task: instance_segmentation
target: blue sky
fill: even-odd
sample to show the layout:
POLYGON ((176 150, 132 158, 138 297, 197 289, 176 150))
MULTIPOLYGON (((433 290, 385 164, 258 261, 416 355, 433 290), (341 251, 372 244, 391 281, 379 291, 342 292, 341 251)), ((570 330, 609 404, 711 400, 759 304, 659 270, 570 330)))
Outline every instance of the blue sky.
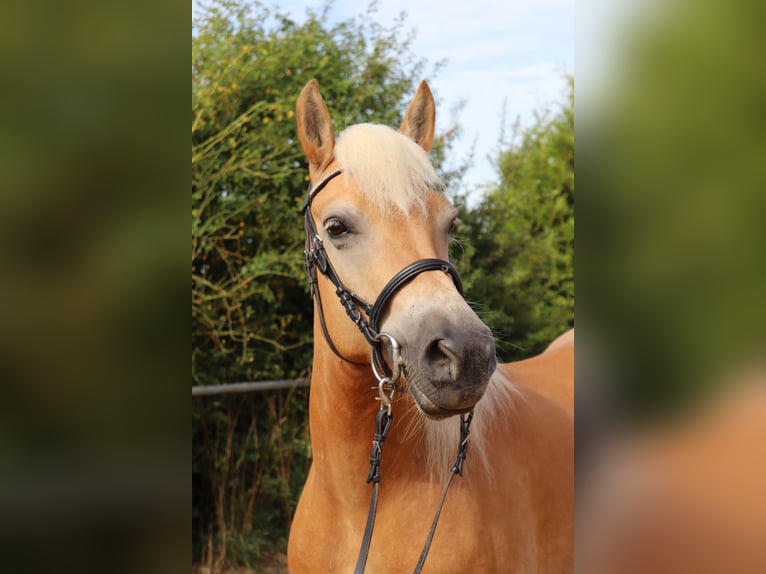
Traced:
MULTIPOLYGON (((406 12, 405 31, 415 30, 412 52, 429 63, 425 73, 429 74, 434 63, 446 62, 433 77, 425 77, 437 97, 437 128, 443 129, 453 123, 451 111, 461 100, 465 104, 456 119, 463 130, 453 150, 453 163, 458 164, 474 150, 473 166, 466 174, 463 188, 475 190, 498 179, 489 157, 495 155, 501 133, 504 102, 506 112, 505 133, 509 133, 512 124, 517 118, 523 127, 532 124, 535 112, 564 101, 566 74, 574 74, 574 0, 378 0, 374 19, 389 28, 402 12, 406 12)), ((365 0, 334 0, 328 17, 332 24, 366 13, 369 2, 365 0)), ((326 4, 326 0, 281 0, 276 6, 279 12, 288 13, 299 23, 304 20, 308 8, 318 11, 326 4)), ((605 0, 588 0, 604 6, 605 0)), ((599 54, 599 49, 590 49, 591 54, 599 54)))
MULTIPOLYGON (((458 101, 465 100, 465 106, 457 117, 464 131, 454 150, 457 157, 467 155, 475 145, 474 166, 466 175, 465 186, 474 188, 497 178, 488 157, 496 151, 501 131, 503 103, 506 102, 506 126, 518 118, 524 127, 532 122, 534 113, 548 105, 562 102, 565 92, 565 75, 574 73, 574 0, 441 0, 435 1, 379 0, 375 20, 389 27, 401 12, 407 12, 405 27, 417 31, 411 50, 432 64, 445 59, 447 64, 433 77, 426 77, 438 100, 437 123, 441 128, 450 124, 450 111, 458 101)), ((359 0, 335 0, 329 13, 330 22, 341 21, 366 12, 367 3, 359 0)), ((279 2, 280 11, 290 13, 295 20, 302 21, 307 8, 320 9, 325 0, 287 0, 279 2)))

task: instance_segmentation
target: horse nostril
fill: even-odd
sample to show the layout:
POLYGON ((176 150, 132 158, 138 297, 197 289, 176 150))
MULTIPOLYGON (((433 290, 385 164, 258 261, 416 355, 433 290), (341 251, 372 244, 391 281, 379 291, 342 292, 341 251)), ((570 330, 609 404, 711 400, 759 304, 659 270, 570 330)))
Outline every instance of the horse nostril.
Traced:
POLYGON ((469 383, 475 380, 482 379, 494 371, 496 366, 494 341, 491 337, 462 335, 447 336, 443 335, 434 339, 423 348, 420 361, 421 370, 429 379, 432 385, 439 388, 461 381, 469 383))
POLYGON ((438 373, 440 379, 447 380, 452 380, 456 379, 460 371, 462 364, 462 360, 458 352, 454 347, 456 344, 448 339, 437 339, 428 344, 425 350, 425 360, 432 370, 438 373))

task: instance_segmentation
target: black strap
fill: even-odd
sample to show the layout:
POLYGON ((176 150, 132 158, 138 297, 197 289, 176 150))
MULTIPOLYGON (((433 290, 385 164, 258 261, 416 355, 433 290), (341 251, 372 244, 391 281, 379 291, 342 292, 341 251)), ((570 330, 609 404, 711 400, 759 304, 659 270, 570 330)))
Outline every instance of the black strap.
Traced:
MULTIPOLYGON (((367 482, 373 484, 367 519, 354 574, 363 574, 369 553, 376 514, 378 498, 380 475, 380 464, 383 444, 390 427, 393 416, 384 409, 378 411, 376 422, 376 432, 374 437, 367 482)), ((473 417, 473 410, 467 416, 460 414, 460 439, 457 456, 443 492, 424 546, 414 570, 412 574, 420 574, 430 549, 444 504, 453 479, 457 475, 462 476, 464 462, 467 456, 470 434, 470 427, 473 417)))
POLYGON ((444 490, 423 549, 413 574, 419 574, 421 571, 427 557, 446 498, 449 489, 453 479, 457 475, 462 476, 463 468, 463 464, 467 455, 467 451, 469 442, 469 432, 470 426, 473 416, 473 410, 466 417, 460 414, 460 441, 456 460, 451 469, 451 473, 449 477, 444 490))
POLYGON ((311 186, 310 182, 307 191, 307 197, 302 207, 302 211, 305 212, 310 205, 314 197, 334 178, 343 173, 343 168, 338 168, 329 174, 315 186, 311 186))
POLYGON ((316 279, 314 279, 314 285, 312 285, 313 293, 317 308, 320 324, 324 337, 333 353, 342 360, 357 365, 364 366, 367 364, 354 361, 342 355, 335 345, 330 335, 325 322, 321 297, 319 290, 315 287, 316 279))
POLYGON ((367 482, 373 484, 367 519, 354 574, 363 574, 369 553, 376 513, 380 478, 380 466, 383 444, 390 428, 393 417, 386 409, 379 409, 376 420, 376 432, 374 436, 370 460, 370 468, 368 473, 367 482))
POLYGON ((378 495, 379 483, 375 482, 372 488, 372 493, 370 501, 370 506, 368 511, 368 515, 359 555, 357 561, 353 574, 363 574, 368 556, 376 514, 378 495))
MULTIPOLYGON (((439 270, 449 274, 459 292, 463 295, 462 284, 457 271, 451 263, 440 259, 430 258, 414 262, 403 269, 391 278, 381 292, 373 305, 369 314, 371 328, 373 332, 379 332, 383 314, 389 302, 397 291, 421 273, 426 271, 439 270)), ((377 344, 373 348, 378 364, 384 364, 382 354, 381 345, 377 344)))
POLYGON ((372 307, 370 318, 370 323, 374 331, 379 331, 379 323, 382 317, 384 311, 389 301, 398 290, 413 279, 422 272, 433 270, 440 270, 448 274, 452 277, 454 283, 461 295, 463 295, 463 291, 462 284, 457 271, 452 264, 444 260, 431 258, 417 261, 409 265, 392 277, 383 289, 372 307))
POLYGON ((334 354, 342 360, 356 365, 363 366, 367 364, 351 360, 341 354, 334 343, 326 325, 321 297, 318 287, 316 269, 318 268, 324 274, 329 275, 330 279, 337 287, 342 284, 330 262, 318 233, 310 212, 311 201, 331 180, 342 173, 343 169, 337 169, 329 174, 314 187, 310 183, 307 190, 307 196, 302 208, 304 215, 305 239, 305 265, 309 281, 311 294, 315 301, 321 328, 326 341, 334 354))

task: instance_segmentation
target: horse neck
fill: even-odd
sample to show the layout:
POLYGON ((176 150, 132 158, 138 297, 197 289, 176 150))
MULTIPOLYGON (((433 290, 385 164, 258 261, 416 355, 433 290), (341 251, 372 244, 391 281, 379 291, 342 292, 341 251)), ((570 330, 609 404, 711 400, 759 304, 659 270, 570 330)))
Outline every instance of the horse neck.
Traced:
MULTIPOLYGON (((317 471, 328 479, 328 484, 336 484, 346 489, 348 478, 361 478, 351 481, 367 493, 370 489, 363 479, 367 472, 376 418, 380 403, 374 399, 377 395, 373 388, 377 382, 369 365, 358 365, 339 359, 329 348, 320 332, 315 335, 314 360, 310 399, 310 420, 313 461, 317 471)), ((406 466, 408 472, 413 470, 408 452, 413 448, 414 437, 404 438, 402 430, 410 425, 411 409, 403 408, 404 396, 399 401, 395 401, 394 419, 391 431, 386 440, 383 454, 387 476, 392 477, 400 473, 399 466, 406 466)))

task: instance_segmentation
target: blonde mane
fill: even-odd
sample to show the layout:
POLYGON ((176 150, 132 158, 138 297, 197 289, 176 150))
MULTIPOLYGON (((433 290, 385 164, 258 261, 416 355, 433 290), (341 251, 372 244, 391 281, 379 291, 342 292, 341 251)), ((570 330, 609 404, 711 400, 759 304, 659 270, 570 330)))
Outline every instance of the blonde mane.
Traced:
POLYGON ((380 208, 393 207, 405 213, 414 207, 421 210, 425 208, 425 197, 429 189, 440 189, 443 185, 441 178, 437 175, 426 152, 411 139, 390 127, 376 124, 358 124, 345 129, 337 138, 335 148, 335 157, 347 176, 380 208))

